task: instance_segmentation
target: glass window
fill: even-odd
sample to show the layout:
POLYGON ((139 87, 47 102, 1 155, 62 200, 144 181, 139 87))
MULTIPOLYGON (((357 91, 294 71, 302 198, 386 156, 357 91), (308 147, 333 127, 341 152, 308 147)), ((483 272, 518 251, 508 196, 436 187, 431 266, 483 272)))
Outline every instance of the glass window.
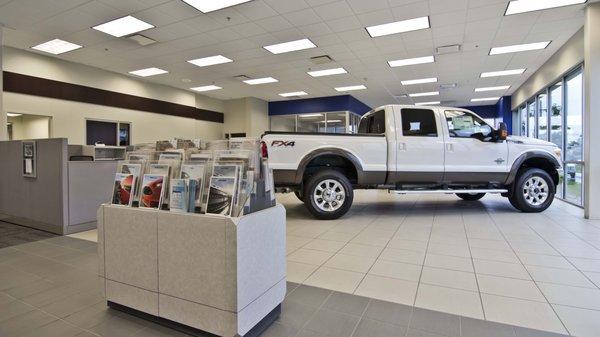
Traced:
POLYGON ((577 163, 566 163, 565 166, 564 178, 566 182, 565 195, 565 199, 576 204, 582 204, 583 184, 583 175, 584 165, 577 163))
POLYGON ((348 113, 346 112, 333 112, 326 114, 326 132, 331 133, 346 133, 346 125, 348 113))
POLYGON ((385 110, 380 110, 366 116, 362 118, 359 127, 359 133, 377 134, 381 134, 385 133, 385 110))
POLYGON ((297 126, 297 132, 308 132, 310 133, 325 132, 325 113, 311 113, 309 114, 302 114, 298 115, 297 126))
POLYGON ((484 139, 491 136, 492 128, 476 115, 462 111, 446 110, 445 115, 448 126, 450 137, 461 138, 475 138, 483 140, 484 139))
POLYGON ((583 102, 583 76, 581 70, 580 70, 566 78, 566 87, 565 98, 566 108, 565 112, 566 116, 566 142, 565 161, 579 161, 583 160, 583 134, 582 130, 583 102))
POLYGON ((548 140, 548 117, 547 96, 546 92, 538 95, 537 100, 537 121, 538 127, 537 134, 537 138, 543 140, 548 140))
POLYGON ((527 113, 528 127, 527 136, 530 137, 535 138, 536 136, 536 120, 535 105, 536 105, 535 101, 530 101, 532 102, 528 102, 527 109, 527 113))
POLYGON ((520 124, 520 131, 519 135, 522 136, 527 136, 527 119, 526 106, 524 105, 519 108, 520 124))
POLYGON ((405 136, 416 136, 437 137, 437 127, 434 113, 432 110, 422 109, 402 109, 401 114, 403 134, 405 136))
POLYGON ((549 91, 550 99, 550 141, 552 142, 562 149, 563 145, 563 133, 562 122, 563 112, 562 114, 563 107, 562 82, 560 82, 550 87, 549 91))

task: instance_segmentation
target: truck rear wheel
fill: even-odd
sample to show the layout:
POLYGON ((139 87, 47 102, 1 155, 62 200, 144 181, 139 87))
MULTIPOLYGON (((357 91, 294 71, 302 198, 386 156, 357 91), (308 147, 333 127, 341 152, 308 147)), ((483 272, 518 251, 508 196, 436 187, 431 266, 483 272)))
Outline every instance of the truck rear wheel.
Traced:
POLYGON ((353 200, 353 188, 348 178, 338 171, 332 170, 326 170, 320 172, 309 178, 305 185, 305 189, 303 195, 304 203, 313 216, 319 219, 326 220, 336 219, 348 212, 353 200))
POLYGON ((479 200, 484 197, 486 193, 456 193, 457 196, 462 199, 466 201, 475 201, 479 200))
POLYGON ((553 201, 556 189, 554 182, 548 173, 540 169, 534 168, 522 169, 518 175, 513 187, 509 200, 512 205, 520 211, 530 213, 537 212, 541 212, 548 208, 553 201))

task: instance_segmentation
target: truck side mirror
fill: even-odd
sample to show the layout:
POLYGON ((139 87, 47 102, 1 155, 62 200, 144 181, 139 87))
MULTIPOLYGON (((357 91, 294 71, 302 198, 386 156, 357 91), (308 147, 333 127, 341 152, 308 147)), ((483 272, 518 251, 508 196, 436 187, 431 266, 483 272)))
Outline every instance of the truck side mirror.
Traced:
POLYGON ((497 136, 498 140, 503 141, 507 139, 508 135, 507 127, 506 123, 502 122, 500 122, 499 125, 499 127, 497 131, 498 135, 497 136))

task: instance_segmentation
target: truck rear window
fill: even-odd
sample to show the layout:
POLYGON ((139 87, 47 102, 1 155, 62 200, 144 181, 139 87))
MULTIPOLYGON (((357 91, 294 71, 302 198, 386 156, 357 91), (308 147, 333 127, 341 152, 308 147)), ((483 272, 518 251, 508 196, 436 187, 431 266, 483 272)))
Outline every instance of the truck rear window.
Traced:
POLYGON ((385 110, 379 110, 361 119, 358 132, 360 133, 375 134, 381 134, 385 133, 385 110))
POLYGON ((434 112, 432 110, 424 109, 402 109, 401 114, 403 134, 405 136, 437 137, 438 134, 434 112))

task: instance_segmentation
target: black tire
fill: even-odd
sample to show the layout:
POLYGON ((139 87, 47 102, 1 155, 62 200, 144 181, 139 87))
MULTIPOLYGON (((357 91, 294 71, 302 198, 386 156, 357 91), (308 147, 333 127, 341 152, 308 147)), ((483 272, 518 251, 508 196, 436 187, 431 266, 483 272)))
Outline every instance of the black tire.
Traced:
POLYGON ((300 190, 296 190, 295 192, 294 190, 294 194, 300 201, 304 202, 304 200, 300 190))
POLYGON ((353 201, 353 188, 348 178, 338 171, 332 170, 324 170, 310 177, 305 183, 305 188, 303 193, 305 206, 315 218, 323 220, 332 220, 340 217, 347 213, 350 208, 353 201), (328 192, 328 196, 336 199, 327 202, 325 198, 314 198, 320 194, 321 196, 328 192), (331 208, 332 210, 326 210, 323 208, 331 208), (317 189, 323 190, 320 193, 317 189), (341 195, 344 199, 339 199, 341 195))
POLYGON ((553 201, 556 189, 554 181, 548 173, 540 169, 534 168, 524 168, 520 170, 514 183, 509 198, 511 205, 522 212, 531 213, 541 212, 547 209, 553 201), (546 198, 541 197, 545 192, 546 198))
POLYGON ((484 197, 486 193, 473 193, 475 194, 467 193, 456 193, 457 196, 462 199, 466 201, 475 201, 479 200, 484 197))

